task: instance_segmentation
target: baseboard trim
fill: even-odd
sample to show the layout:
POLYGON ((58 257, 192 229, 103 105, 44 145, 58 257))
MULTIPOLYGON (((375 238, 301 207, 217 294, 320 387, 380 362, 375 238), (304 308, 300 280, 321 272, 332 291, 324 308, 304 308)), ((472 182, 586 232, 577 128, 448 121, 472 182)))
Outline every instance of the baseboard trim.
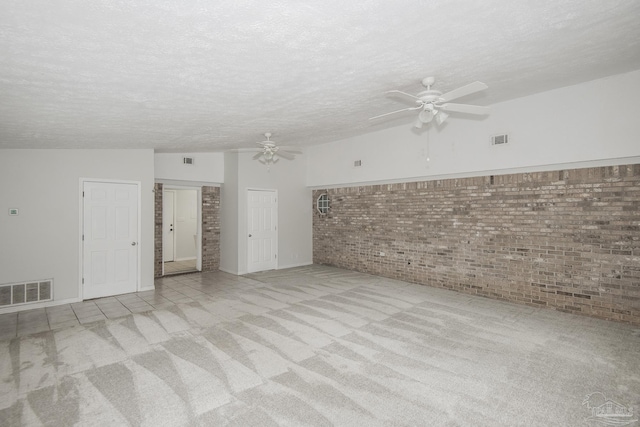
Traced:
POLYGON ((239 275, 240 274, 236 271, 234 271, 227 269, 219 267, 218 270, 229 274, 235 275, 239 275))
POLYGON ((313 262, 311 261, 307 262, 300 263, 287 265, 283 266, 279 266, 277 270, 279 270, 291 268, 302 267, 306 266, 313 265, 313 262))

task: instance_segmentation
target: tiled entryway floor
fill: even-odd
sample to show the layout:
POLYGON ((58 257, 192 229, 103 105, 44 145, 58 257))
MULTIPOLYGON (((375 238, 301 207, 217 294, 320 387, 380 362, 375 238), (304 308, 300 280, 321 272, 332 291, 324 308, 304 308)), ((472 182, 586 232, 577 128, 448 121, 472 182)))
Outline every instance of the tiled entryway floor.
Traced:
POLYGON ((169 275, 188 272, 194 272, 198 271, 196 265, 196 260, 175 261, 164 262, 164 274, 169 275))
POLYGON ((155 280, 155 290, 121 295, 84 301, 76 303, 22 311, 14 313, 0 314, 0 340, 9 339, 19 336, 24 336, 45 331, 121 317, 131 314, 165 308, 174 304, 194 302, 204 295, 223 292, 225 286, 242 284, 246 286, 261 283, 251 279, 218 271, 217 272, 181 275, 161 278, 155 280))

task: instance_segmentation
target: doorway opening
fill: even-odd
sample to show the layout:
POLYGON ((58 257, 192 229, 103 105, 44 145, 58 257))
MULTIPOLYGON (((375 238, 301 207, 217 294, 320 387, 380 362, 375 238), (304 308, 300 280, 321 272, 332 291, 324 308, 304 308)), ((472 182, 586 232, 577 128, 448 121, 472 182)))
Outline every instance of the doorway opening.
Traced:
POLYGON ((163 190, 162 205, 162 243, 163 275, 170 275, 201 271, 202 267, 201 228, 201 189, 197 187, 181 187, 165 186, 163 190))

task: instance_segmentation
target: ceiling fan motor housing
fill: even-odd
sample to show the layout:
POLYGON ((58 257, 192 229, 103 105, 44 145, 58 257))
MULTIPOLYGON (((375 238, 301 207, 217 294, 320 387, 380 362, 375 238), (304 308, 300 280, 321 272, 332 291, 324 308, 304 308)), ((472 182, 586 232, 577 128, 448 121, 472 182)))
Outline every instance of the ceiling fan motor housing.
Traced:
POLYGON ((417 96, 422 102, 427 103, 435 103, 440 101, 440 96, 443 94, 439 91, 435 90, 425 90, 427 91, 420 92, 417 96))

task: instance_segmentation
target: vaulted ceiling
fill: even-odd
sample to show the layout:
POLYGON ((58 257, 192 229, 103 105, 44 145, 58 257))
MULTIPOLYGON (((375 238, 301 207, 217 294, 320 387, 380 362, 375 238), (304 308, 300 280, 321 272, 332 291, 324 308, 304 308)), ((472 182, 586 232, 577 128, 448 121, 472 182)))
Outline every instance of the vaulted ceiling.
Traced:
POLYGON ((392 126, 407 118, 401 114, 370 123, 368 117, 412 105, 384 94, 392 89, 418 93, 422 77, 436 76, 436 86, 443 92, 477 80, 487 83, 490 89, 460 101, 485 105, 640 68, 640 3, 636 0, 540 0, 534 1, 478 0, 366 0, 362 1, 326 0, 313 1, 205 0, 0 0, 0 148, 152 148, 159 152, 184 151, 213 151, 252 146, 267 130, 279 144, 302 146, 332 141, 392 126))

